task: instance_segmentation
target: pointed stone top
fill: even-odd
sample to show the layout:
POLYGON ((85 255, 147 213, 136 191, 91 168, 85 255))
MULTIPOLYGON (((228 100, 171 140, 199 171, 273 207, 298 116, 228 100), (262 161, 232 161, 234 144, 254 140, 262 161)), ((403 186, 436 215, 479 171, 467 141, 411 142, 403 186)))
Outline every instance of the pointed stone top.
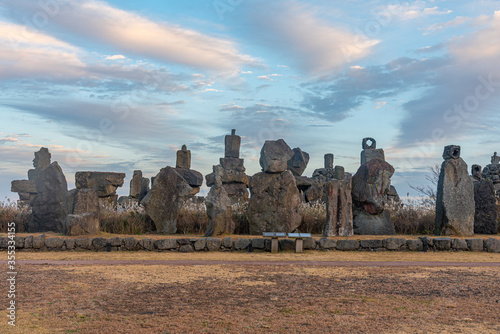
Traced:
POLYGON ((231 131, 231 135, 235 135, 236 133, 236 129, 232 129, 231 131))
POLYGON ((184 143, 184 146, 183 144, 181 150, 183 151, 187 151, 187 147, 184 143))
POLYGON ((494 154, 491 159, 491 163, 495 165, 496 165, 500 164, 500 158, 498 155, 497 157, 497 152, 494 152, 494 154))

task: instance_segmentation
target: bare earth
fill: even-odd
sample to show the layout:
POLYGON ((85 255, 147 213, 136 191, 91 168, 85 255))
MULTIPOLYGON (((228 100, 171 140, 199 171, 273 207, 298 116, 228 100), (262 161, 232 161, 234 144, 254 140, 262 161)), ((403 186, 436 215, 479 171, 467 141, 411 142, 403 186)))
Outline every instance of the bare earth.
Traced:
MULTIPOLYGON (((17 326, 14 330, 7 325, 6 316, 0 325, 0 332, 17 333, 289 333, 500 333, 500 254, 476 253, 413 253, 389 252, 371 253, 349 252, 310 252, 304 254, 282 253, 198 253, 194 254, 135 252, 98 253, 93 252, 18 252, 17 326), (45 265, 49 261, 63 261, 45 265)), ((1 293, 3 306, 7 303, 6 293, 1 293)), ((2 280, 1 289, 7 291, 6 281, 2 280)), ((1 252, 0 259, 6 259, 6 252, 1 252)))

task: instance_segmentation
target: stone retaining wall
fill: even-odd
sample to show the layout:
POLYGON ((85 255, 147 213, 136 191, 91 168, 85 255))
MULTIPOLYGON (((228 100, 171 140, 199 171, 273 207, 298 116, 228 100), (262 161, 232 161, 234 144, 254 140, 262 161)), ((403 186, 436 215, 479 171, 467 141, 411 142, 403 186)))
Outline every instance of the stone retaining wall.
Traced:
MULTIPOLYGON (((206 251, 271 251, 271 240, 262 238, 251 239, 241 238, 235 239, 228 237, 222 239, 212 238, 193 238, 161 239, 157 240, 149 239, 122 238, 116 237, 108 239, 99 237, 84 239, 65 239, 54 237, 46 238, 44 234, 40 236, 15 237, 16 249, 46 251, 81 250, 104 251, 133 251, 139 250, 154 251, 178 251, 183 252, 206 251)), ((391 238, 367 240, 336 240, 325 238, 318 239, 310 238, 304 239, 303 248, 307 250, 368 251, 482 251, 496 253, 500 253, 500 240, 495 238, 485 239, 461 239, 442 237, 434 238, 424 237, 417 239, 391 238)), ((279 244, 280 251, 295 251, 295 239, 280 239, 279 244)), ((0 249, 6 249, 8 244, 8 237, 0 237, 0 249)))

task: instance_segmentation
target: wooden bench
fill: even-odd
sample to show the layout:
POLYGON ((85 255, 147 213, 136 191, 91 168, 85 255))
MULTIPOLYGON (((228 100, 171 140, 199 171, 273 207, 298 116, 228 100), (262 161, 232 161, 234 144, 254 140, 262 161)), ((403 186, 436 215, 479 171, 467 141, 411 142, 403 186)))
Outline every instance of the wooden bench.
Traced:
POLYGON ((311 233, 288 233, 288 237, 291 238, 295 238, 296 253, 300 253, 303 252, 303 238, 309 238, 311 237, 311 233))
POLYGON ((286 233, 284 232, 263 232, 263 237, 270 237, 271 239, 271 252, 274 253, 278 252, 279 248, 278 238, 284 238, 286 237, 286 233))

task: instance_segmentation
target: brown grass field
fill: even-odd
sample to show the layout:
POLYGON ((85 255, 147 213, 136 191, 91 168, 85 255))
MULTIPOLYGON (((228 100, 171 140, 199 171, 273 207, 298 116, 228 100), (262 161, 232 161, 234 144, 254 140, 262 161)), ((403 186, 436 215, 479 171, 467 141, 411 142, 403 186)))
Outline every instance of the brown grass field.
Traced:
MULTIPOLYGON (((105 263, 84 265, 38 265, 18 264, 17 299, 17 325, 15 329, 8 326, 5 316, 0 326, 0 333, 466 333, 500 333, 500 267, 427 267, 423 266, 391 267, 370 266, 338 267, 322 265, 308 266, 278 265, 277 261, 418 261, 461 262, 500 262, 500 254, 457 252, 423 253, 401 252, 333 252, 281 253, 277 254, 263 253, 210 252, 181 254, 177 252, 117 252, 107 253, 85 252, 18 252, 17 260, 173 260, 178 261, 205 260, 207 265, 110 265, 105 263), (262 265, 231 264, 232 261, 261 261, 262 265), (210 264, 214 260, 223 260, 226 264, 210 264)), ((7 292, 7 283, 2 279, 1 289, 7 292)), ((7 303, 6 292, 1 295, 3 306, 7 303)), ((6 252, 1 252, 1 257, 6 259, 6 252)))

